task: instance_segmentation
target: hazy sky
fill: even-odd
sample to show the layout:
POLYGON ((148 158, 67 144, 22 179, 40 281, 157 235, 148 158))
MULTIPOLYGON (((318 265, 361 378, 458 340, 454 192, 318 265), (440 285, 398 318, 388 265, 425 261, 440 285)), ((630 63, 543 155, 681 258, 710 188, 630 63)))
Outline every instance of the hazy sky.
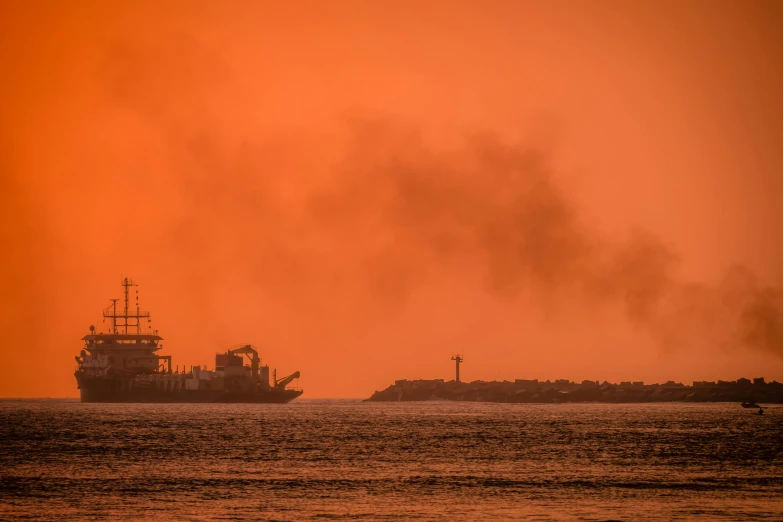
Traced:
POLYGON ((453 378, 452 354, 464 351, 463 379, 553 378, 664 381, 764 377, 783 380, 783 35, 783 3, 770 1, 548 2, 48 2, 0 3, 0 242, 2 246, 0 396, 77 396, 74 361, 90 324, 106 330, 99 317, 110 298, 121 297, 120 277, 130 276, 140 283, 140 303, 152 316, 176 365, 214 364, 214 352, 252 342, 281 376, 299 369, 306 397, 366 396, 400 378, 453 378))

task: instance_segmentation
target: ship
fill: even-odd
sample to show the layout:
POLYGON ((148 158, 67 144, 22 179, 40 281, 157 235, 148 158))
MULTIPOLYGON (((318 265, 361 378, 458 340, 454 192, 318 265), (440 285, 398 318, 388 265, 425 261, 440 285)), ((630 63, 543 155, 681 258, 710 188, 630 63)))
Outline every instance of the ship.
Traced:
POLYGON ((198 366, 172 368, 172 356, 161 354, 163 340, 158 331, 151 328, 151 314, 139 308, 137 288, 134 312, 130 304, 131 289, 138 286, 129 278, 123 278, 124 296, 124 310, 117 311, 118 299, 111 299, 111 303, 103 312, 104 322, 109 321, 111 325, 107 333, 96 331, 95 325, 90 325, 88 334, 83 337, 84 347, 76 358, 77 367, 74 373, 82 402, 89 403, 287 403, 301 395, 304 391, 290 385, 301 376, 299 370, 278 380, 274 369, 271 381, 269 365, 262 364, 258 350, 249 344, 229 349, 216 355, 214 369, 198 366))

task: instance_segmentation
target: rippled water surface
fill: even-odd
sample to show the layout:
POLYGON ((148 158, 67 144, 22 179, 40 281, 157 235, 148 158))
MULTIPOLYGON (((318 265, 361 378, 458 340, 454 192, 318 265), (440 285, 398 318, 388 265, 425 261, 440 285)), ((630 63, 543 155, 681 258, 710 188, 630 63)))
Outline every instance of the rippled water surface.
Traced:
POLYGON ((149 405, 89 404, 61 400, 16 401, 0 401, 0 519, 279 519, 506 519, 663 520, 700 518, 706 520, 783 519, 783 408, 770 407, 764 417, 733 404, 555 405, 452 403, 366 403, 342 400, 297 400, 287 405, 149 405))

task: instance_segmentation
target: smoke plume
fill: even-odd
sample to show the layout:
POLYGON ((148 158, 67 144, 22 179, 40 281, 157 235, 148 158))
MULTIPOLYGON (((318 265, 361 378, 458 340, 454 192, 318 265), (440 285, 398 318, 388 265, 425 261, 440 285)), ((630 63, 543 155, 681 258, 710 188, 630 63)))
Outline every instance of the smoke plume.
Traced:
POLYGON ((632 322, 647 330, 663 349, 684 349, 692 345, 710 345, 721 349, 748 348, 783 356, 783 306, 780 289, 763 285, 747 267, 734 267, 716 284, 683 280, 678 271, 680 257, 675 247, 648 230, 630 229, 625 240, 611 240, 585 224, 578 207, 550 167, 546 153, 535 146, 508 142, 490 131, 465 132, 463 142, 449 148, 429 145, 417 126, 386 117, 354 116, 345 122, 338 158, 294 135, 263 139, 225 128, 203 100, 207 87, 217 88, 230 75, 225 64, 185 38, 166 53, 125 46, 113 53, 104 73, 110 97, 144 115, 166 137, 169 165, 184 211, 166 236, 184 259, 200 257, 197 277, 221 273, 229 265, 232 272, 275 298, 327 312, 336 297, 390 309, 403 307, 411 294, 432 279, 482 278, 489 293, 508 301, 525 294, 552 312, 565 302, 588 310, 620 306, 632 322), (305 150, 315 157, 316 172, 297 171, 290 159, 305 150), (184 78, 196 79, 197 89, 186 89, 190 97, 179 96, 184 78), (292 184, 299 189, 296 200, 286 197, 292 184), (151 79, 164 77, 168 91, 151 79), (219 75, 205 75, 202 70, 221 71, 219 75))

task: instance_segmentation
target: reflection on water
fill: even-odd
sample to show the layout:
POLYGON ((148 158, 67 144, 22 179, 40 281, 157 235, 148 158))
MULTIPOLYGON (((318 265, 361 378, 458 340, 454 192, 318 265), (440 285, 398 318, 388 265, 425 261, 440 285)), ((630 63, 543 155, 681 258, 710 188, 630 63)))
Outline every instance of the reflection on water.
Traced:
POLYGON ((82 404, 71 400, 0 401, 0 518, 83 519, 99 518, 212 519, 260 519, 355 518, 471 520, 517 518, 607 520, 737 519, 783 518, 783 408, 770 407, 763 416, 734 404, 556 405, 515 405, 464 403, 364 403, 353 400, 299 400, 287 405, 162 405, 82 404))

